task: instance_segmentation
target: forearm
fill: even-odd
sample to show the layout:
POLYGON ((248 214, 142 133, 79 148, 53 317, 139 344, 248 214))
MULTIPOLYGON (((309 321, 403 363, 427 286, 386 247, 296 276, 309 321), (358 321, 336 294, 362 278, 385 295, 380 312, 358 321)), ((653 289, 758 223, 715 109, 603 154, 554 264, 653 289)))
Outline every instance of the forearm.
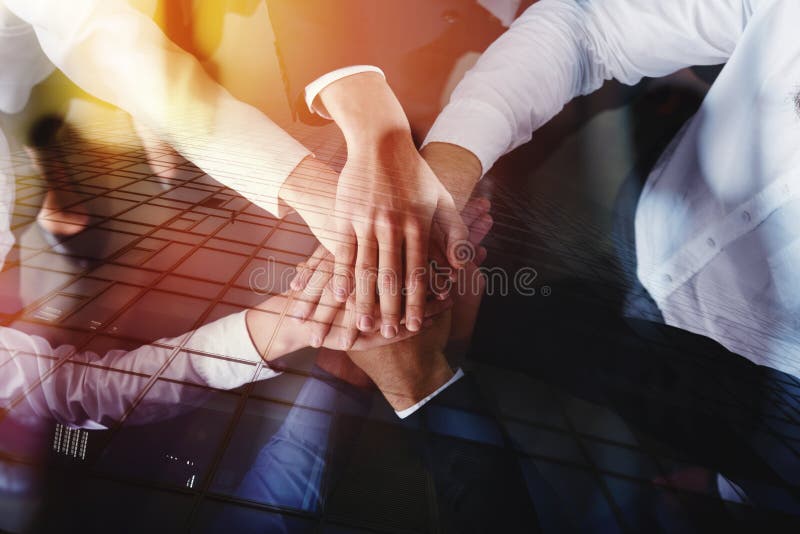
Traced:
POLYGON ((566 103, 579 94, 598 88, 605 78, 604 73, 592 66, 584 38, 586 22, 579 7, 571 0, 542 0, 522 15, 507 32, 491 45, 455 89, 448 104, 437 119, 422 146, 435 142, 448 143, 462 147, 475 155, 481 163, 481 175, 487 172, 499 157, 530 140, 532 133, 558 113, 566 103))
POLYGON ((288 294, 282 294, 270 298, 246 312, 246 323, 248 334, 257 352, 267 364, 285 355, 307 346, 307 334, 302 331, 302 325, 286 316, 290 304, 288 294))
POLYGON ((313 156, 307 156, 292 171, 281 186, 279 194, 280 200, 301 213, 309 211, 319 215, 332 215, 335 203, 337 174, 328 166, 313 156))
POLYGON ((323 89, 315 102, 315 106, 322 106, 322 110, 333 119, 342 131, 348 146, 349 157, 358 156, 364 151, 372 151, 389 145, 409 149, 414 147, 409 124, 402 107, 383 76, 374 72, 364 72, 337 80, 323 89))

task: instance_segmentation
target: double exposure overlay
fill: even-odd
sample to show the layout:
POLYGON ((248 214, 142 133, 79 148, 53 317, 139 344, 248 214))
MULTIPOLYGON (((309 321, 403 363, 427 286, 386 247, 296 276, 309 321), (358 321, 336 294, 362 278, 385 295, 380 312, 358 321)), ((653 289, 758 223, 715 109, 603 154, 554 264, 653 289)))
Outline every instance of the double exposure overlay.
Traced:
POLYGON ((329 533, 796 532, 800 525, 800 45, 795 35, 800 3, 791 0, 0 0, 0 532, 320 532, 329 533))

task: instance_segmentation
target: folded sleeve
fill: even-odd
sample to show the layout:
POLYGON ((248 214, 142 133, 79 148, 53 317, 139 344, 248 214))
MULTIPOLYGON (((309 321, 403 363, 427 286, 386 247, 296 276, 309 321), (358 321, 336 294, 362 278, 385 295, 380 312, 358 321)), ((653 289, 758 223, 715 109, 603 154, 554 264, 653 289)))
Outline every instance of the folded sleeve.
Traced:
POLYGON ((499 157, 531 139, 532 133, 555 115, 574 97, 596 91, 605 81, 613 78, 627 84, 635 84, 646 76, 663 76, 690 65, 709 65, 723 63, 729 58, 750 17, 760 4, 771 0, 669 0, 542 0, 525 11, 509 30, 491 46, 455 89, 449 102, 428 134, 425 143, 442 142, 459 145, 477 155, 485 173, 499 157))
POLYGON ((285 179, 310 152, 257 109, 236 99, 207 75, 197 60, 170 41, 152 20, 119 0, 76 0, 68 2, 41 0, 7 0, 7 6, 19 17, 34 27, 40 44, 50 60, 82 89, 128 112, 139 122, 217 181, 237 191, 258 206, 278 216, 284 215, 288 208, 280 204, 278 194, 285 179))

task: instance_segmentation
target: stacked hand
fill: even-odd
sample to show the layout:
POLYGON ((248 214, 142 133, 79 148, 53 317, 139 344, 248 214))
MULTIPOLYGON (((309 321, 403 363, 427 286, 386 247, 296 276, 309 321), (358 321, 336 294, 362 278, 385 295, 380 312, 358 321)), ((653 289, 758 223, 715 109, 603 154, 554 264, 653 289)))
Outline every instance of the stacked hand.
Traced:
MULTIPOLYGON (((361 340, 375 338, 378 334, 379 329, 376 324, 365 332, 355 326, 353 318, 357 313, 356 296, 351 294, 343 307, 335 295, 334 282, 335 263, 329 252, 321 245, 307 261, 299 265, 297 274, 290 284, 295 298, 288 315, 307 323, 309 331, 309 342, 313 347, 326 346, 343 350, 364 350, 361 340)), ((468 226, 467 240, 463 244, 462 251, 469 251, 463 259, 481 262, 487 252, 479 245, 491 226, 492 220, 488 213, 490 205, 486 199, 476 199, 468 204, 462 214, 464 223, 468 226)), ((426 278, 419 281, 426 306, 424 317, 430 317, 448 308, 450 300, 433 290, 439 284, 431 271, 426 271, 426 278)), ((396 336, 382 336, 388 340, 398 341, 420 330, 419 326, 411 329, 401 318, 396 336)))
MULTIPOLYGON (((476 176, 462 177, 460 163, 475 156, 449 158, 449 151, 429 151, 424 160, 414 145, 409 125, 402 108, 381 75, 371 72, 346 77, 327 86, 319 95, 315 107, 335 120, 344 135, 347 145, 347 162, 339 175, 312 158, 306 158, 281 189, 281 197, 298 211, 323 246, 335 256, 331 263, 320 250, 307 262, 306 269, 319 274, 299 276, 292 286, 295 291, 301 291, 294 314, 305 319, 313 318, 316 325, 330 325, 336 314, 334 306, 347 304, 349 325, 342 346, 352 344, 355 330, 368 334, 378 329, 387 340, 400 334, 402 324, 411 332, 421 329, 427 303, 431 300, 430 281, 435 273, 434 297, 445 298, 449 287, 441 282, 443 276, 452 280, 463 267, 464 253, 460 248, 468 247, 468 232, 459 212, 480 173, 479 163, 476 176)), ((322 344, 329 328, 320 326, 313 331, 312 343, 322 344)))
POLYGON ((381 149, 352 152, 339 178, 334 216, 340 240, 335 252, 334 277, 332 283, 333 297, 342 304, 355 291, 354 309, 357 328, 364 333, 376 327, 375 314, 376 296, 379 301, 382 333, 388 339, 396 336, 402 317, 409 330, 419 331, 424 314, 429 257, 442 266, 448 265, 454 269, 462 268, 462 263, 455 253, 456 245, 467 240, 467 231, 450 195, 418 153, 409 136, 401 135, 400 139, 390 143, 383 154, 381 149))
MULTIPOLYGON (((472 329, 485 282, 484 278, 477 269, 486 256, 486 251, 479 244, 490 229, 492 220, 488 213, 488 201, 478 200, 470 204, 464 213, 470 232, 469 242, 475 252, 475 257, 465 267, 464 276, 459 278, 451 293, 453 305, 444 312, 432 315, 425 323, 422 331, 410 337, 406 331, 393 340, 387 340, 374 334, 366 340, 367 336, 361 335, 352 350, 347 352, 322 350, 318 355, 317 364, 342 380, 360 387, 366 387, 373 382, 395 410, 404 410, 417 403, 451 379, 454 374, 444 353, 446 344, 449 351, 453 346, 468 340, 472 329)), ((436 308, 439 304, 433 301, 427 309, 436 308)))

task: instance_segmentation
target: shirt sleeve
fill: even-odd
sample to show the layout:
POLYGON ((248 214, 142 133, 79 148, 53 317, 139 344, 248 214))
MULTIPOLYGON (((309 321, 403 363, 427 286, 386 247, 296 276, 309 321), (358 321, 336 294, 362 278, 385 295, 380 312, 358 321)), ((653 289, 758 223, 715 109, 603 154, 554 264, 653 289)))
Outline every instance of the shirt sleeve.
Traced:
POLYGON ((15 200, 15 176, 11 160, 9 147, 4 133, 0 128, 0 270, 2 270, 6 258, 14 243, 14 236, 11 230, 11 224, 15 200))
POLYGON ((263 380, 277 376, 282 373, 273 370, 266 365, 252 342, 246 323, 246 310, 219 319, 196 330, 186 343, 185 348, 212 354, 213 356, 201 356, 193 359, 193 368, 203 379, 206 384, 219 389, 232 389, 255 380, 263 380), (230 358, 252 363, 262 363, 256 376, 253 366, 231 365, 230 358))
POLYGON ((575 97, 595 91, 607 80, 614 78, 625 84, 635 84, 644 77, 663 76, 688 66, 720 64, 729 58, 748 20, 758 5, 772 0, 610 0, 541 0, 526 10, 507 32, 490 47, 454 91, 449 102, 430 131, 424 143, 441 142, 458 145, 474 153, 480 159, 485 174, 499 157, 531 139, 533 132, 547 122, 575 97))
POLYGON ((162 339, 130 351, 112 350, 100 355, 90 351, 77 352, 71 345, 51 346, 47 339, 12 328, 0 327, 0 406, 17 405, 12 415, 24 421, 51 417, 70 427, 91 428, 107 428, 125 416, 140 396, 149 378, 163 370, 171 380, 147 393, 145 400, 148 407, 134 412, 134 423, 140 424, 177 415, 181 406, 192 405, 204 390, 187 384, 203 384, 220 389, 231 389, 253 381, 270 378, 280 374, 267 367, 251 365, 262 360, 249 338, 243 312, 222 318, 176 338, 162 339), (189 357, 187 351, 204 352, 189 357), (183 354, 174 354, 179 349, 183 354))
POLYGON ((289 209, 280 203, 278 194, 285 179, 309 153, 307 149, 255 108, 236 99, 207 75, 197 60, 170 41, 152 20, 120 0, 76 0, 68 2, 45 0, 6 0, 7 8, 34 27, 40 44, 50 60, 82 89, 126 111, 214 179, 237 191, 256 205, 278 216, 284 215, 289 209))
POLYGON ((306 86, 304 94, 306 106, 310 112, 330 120, 330 118, 324 110, 320 108, 315 108, 314 102, 321 91, 334 82, 350 76, 366 72, 374 72, 379 74, 385 78, 385 74, 380 68, 370 65, 355 65, 334 70, 321 76, 306 86))
POLYGON ((449 380, 430 394, 412 406, 403 410, 395 411, 395 412, 400 419, 405 419, 417 411, 465 375, 460 367, 449 380))

